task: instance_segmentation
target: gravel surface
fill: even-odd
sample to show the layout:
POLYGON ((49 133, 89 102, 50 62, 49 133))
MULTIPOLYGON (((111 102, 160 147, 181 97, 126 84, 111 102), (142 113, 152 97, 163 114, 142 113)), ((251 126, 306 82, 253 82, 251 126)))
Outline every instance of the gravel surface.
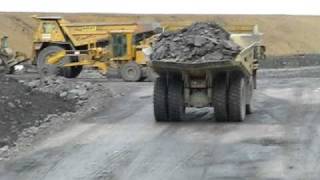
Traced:
MULTIPOLYGON (((208 179, 236 180, 241 179, 275 179, 279 180, 294 179, 300 179, 315 180, 319 179, 319 130, 320 78, 301 77, 287 78, 281 76, 277 78, 258 78, 258 88, 255 92, 253 100, 254 112, 242 123, 217 123, 211 120, 214 115, 213 109, 189 109, 187 118, 179 123, 156 123, 153 118, 152 97, 153 83, 139 83, 105 82, 104 85, 113 89, 117 92, 126 92, 122 95, 114 98, 97 112, 78 121, 62 131, 56 132, 37 142, 33 149, 20 154, 12 160, 0 162, 0 180, 13 180, 64 180, 83 179, 87 180, 118 179, 156 180, 165 179, 181 180, 208 179)), ((284 70, 281 74, 287 74, 284 70)))
POLYGON ((269 68, 273 69, 276 68, 296 68, 308 66, 319 66, 320 64, 320 54, 292 54, 294 55, 290 55, 276 56, 268 55, 266 59, 264 60, 259 60, 259 67, 264 69, 269 68))
POLYGON ((213 60, 211 61, 222 60, 229 60, 236 56, 240 51, 240 47, 231 40, 230 39, 230 34, 218 25, 214 23, 197 22, 190 26, 176 32, 165 32, 160 35, 158 40, 155 43, 153 47, 153 52, 151 55, 151 60, 157 60, 172 59, 179 62, 185 62, 204 61, 213 60))
POLYGON ((320 66, 313 66, 311 67, 290 68, 274 69, 259 69, 258 72, 257 76, 260 78, 293 78, 304 77, 304 78, 308 77, 312 77, 316 78, 320 77, 320 66))

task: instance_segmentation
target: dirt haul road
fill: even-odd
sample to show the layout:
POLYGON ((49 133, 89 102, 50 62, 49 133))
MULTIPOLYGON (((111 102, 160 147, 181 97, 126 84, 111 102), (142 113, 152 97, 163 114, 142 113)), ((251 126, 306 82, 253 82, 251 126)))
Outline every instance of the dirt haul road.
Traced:
POLYGON ((112 82, 107 84, 120 90, 125 88, 133 92, 126 95, 112 100, 112 106, 92 116, 82 120, 69 128, 35 144, 33 151, 22 154, 16 159, 7 162, 3 162, 0 166, 0 180, 71 180, 75 179, 94 180, 124 179, 137 180, 153 180, 168 179, 172 180, 219 179, 311 179, 318 179, 320 170, 319 162, 320 146, 320 124, 319 120, 320 110, 320 78, 283 78, 264 78, 259 80, 259 88, 256 92, 254 104, 254 114, 250 115, 244 123, 214 123, 210 119, 214 112, 205 109, 198 111, 190 110, 190 116, 187 120, 177 123, 156 123, 153 118, 152 95, 152 83, 132 83, 112 82))

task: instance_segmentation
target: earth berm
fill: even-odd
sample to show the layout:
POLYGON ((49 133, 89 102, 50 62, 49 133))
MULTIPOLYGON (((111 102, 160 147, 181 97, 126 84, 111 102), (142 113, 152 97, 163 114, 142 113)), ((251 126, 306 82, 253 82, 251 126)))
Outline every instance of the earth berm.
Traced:
POLYGON ((111 98, 116 94, 99 83, 92 83, 84 81, 74 81, 60 77, 51 77, 19 80, 0 74, 0 134, 0 159, 7 158, 12 155, 29 147, 33 141, 43 136, 61 128, 73 120, 78 119, 82 117, 93 113, 103 106, 107 106, 100 98, 106 99, 111 98))

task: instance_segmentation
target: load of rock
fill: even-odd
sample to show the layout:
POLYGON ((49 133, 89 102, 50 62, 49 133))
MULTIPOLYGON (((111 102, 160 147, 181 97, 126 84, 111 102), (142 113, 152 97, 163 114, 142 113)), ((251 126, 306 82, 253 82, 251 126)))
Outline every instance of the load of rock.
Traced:
POLYGON ((230 39, 230 34, 216 23, 197 22, 176 32, 166 32, 162 33, 152 47, 153 51, 150 57, 152 61, 161 60, 173 60, 177 62, 196 62, 209 61, 228 60, 232 60, 240 52, 241 48, 235 43, 230 39))

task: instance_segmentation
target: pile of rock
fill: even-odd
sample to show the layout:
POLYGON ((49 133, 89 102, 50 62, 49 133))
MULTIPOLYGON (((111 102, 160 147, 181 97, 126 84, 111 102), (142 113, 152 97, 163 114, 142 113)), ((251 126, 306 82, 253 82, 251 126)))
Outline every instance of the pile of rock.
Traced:
POLYGON ((69 80, 63 77, 55 76, 49 76, 51 77, 47 77, 40 79, 38 79, 27 82, 22 82, 26 85, 32 88, 32 89, 53 94, 57 94, 59 96, 63 98, 76 100, 78 104, 82 104, 86 102, 88 99, 91 93, 101 90, 101 91, 105 91, 104 87, 100 84, 99 83, 95 84, 89 83, 91 82, 73 81, 69 80))
POLYGON ((67 112, 71 112, 75 111, 75 102, 71 100, 68 100, 58 97, 54 94, 47 93, 35 90, 32 89, 20 83, 15 79, 0 75, 0 132, 0 157, 3 150, 7 149, 6 145, 13 145, 18 136, 24 129, 35 126, 39 126, 41 120, 45 118, 50 114, 60 115, 67 112), (1 148, 2 146, 5 148, 1 148))
POLYGON ((240 52, 241 48, 230 39, 230 34, 218 25, 219 24, 211 23, 199 22, 191 25, 176 32, 165 32, 160 35, 158 39, 153 46, 153 52, 151 55, 151 60, 173 60, 179 62, 209 61, 226 60, 231 60, 240 52))
POLYGON ((40 79, 31 79, 18 80, 0 75, 0 149, 0 161, 8 158, 10 154, 30 146, 32 144, 34 136, 46 134, 52 132, 56 129, 60 129, 67 122, 74 120, 78 120, 94 112, 109 105, 109 100, 117 94, 107 87, 99 83, 93 83, 60 77, 47 77, 40 79), (16 146, 15 150, 11 149, 16 146))

